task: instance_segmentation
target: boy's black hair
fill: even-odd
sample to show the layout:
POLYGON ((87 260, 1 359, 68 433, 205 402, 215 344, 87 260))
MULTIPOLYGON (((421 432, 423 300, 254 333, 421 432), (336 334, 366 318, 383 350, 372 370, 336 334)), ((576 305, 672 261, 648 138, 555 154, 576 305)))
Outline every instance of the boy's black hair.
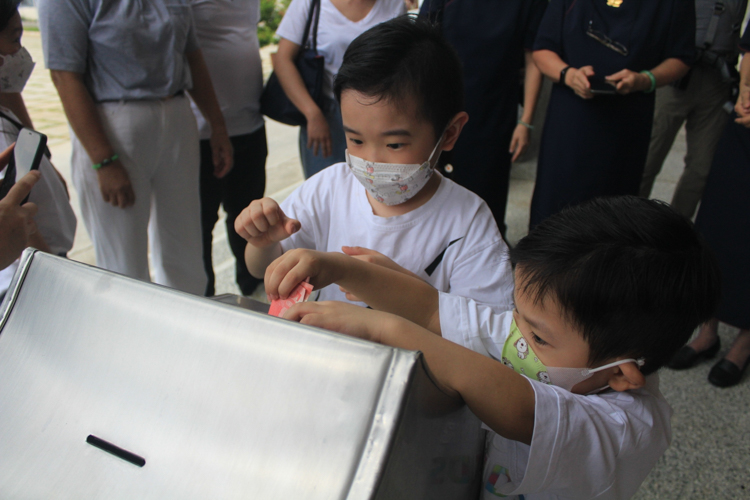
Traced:
POLYGON ((379 101, 384 99, 402 107, 413 101, 417 105, 416 110, 423 118, 432 124, 436 137, 441 136, 449 121, 464 108, 464 95, 461 64, 456 52, 442 36, 439 27, 426 20, 405 15, 380 24, 361 34, 348 46, 334 84, 334 93, 339 103, 343 91, 354 90, 379 101))
POLYGON ((21 0, 0 0, 0 31, 2 31, 7 27, 10 20, 13 16, 18 10, 18 6, 21 0))
POLYGON ((578 328, 590 347, 589 366, 594 367, 607 360, 623 356, 646 359, 641 372, 648 374, 660 369, 687 341, 696 327, 711 318, 718 304, 720 289, 719 269, 714 257, 690 221, 662 202, 629 196, 596 199, 567 209, 549 218, 537 226, 511 250, 511 259, 516 268, 518 290, 530 294, 538 304, 548 297, 556 299, 570 322, 578 328))

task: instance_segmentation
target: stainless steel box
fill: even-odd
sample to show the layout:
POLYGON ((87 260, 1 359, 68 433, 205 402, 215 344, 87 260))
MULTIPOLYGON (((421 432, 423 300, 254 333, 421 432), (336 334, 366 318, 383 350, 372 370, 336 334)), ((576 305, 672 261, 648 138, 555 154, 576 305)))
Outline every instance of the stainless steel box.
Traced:
POLYGON ((484 444, 479 422, 469 410, 443 395, 429 379, 420 353, 384 347, 171 290, 42 253, 27 251, 0 310, 0 499, 170 499, 476 499, 484 444), (115 446, 107 452, 89 443, 91 435, 115 446))

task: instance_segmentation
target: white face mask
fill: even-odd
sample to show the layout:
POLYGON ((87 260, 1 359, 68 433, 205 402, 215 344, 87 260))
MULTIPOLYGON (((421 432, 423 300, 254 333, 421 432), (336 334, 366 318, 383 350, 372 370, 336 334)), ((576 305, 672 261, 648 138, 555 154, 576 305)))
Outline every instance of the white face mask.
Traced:
POLYGON ((432 160, 442 139, 442 135, 434 148, 427 161, 421 164, 396 164, 372 162, 350 155, 347 148, 346 155, 346 160, 350 169, 357 179, 370 193, 378 202, 391 206, 403 203, 415 196, 426 184, 434 173, 434 166, 432 160))
MULTIPOLYGON (((510 333, 503 347, 501 362, 515 371, 532 379, 548 384, 557 386, 568 391, 581 382, 588 379, 595 373, 616 366, 630 362, 635 362, 639 367, 644 365, 644 359, 630 359, 620 360, 595 368, 580 368, 548 367, 539 360, 519 330, 514 320, 511 325, 510 333)), ((609 386, 605 386, 591 392, 598 392, 609 386)))
POLYGON ((35 66, 31 56, 24 46, 14 54, 2 56, 2 64, 0 67, 0 92, 7 93, 20 93, 24 88, 35 66))

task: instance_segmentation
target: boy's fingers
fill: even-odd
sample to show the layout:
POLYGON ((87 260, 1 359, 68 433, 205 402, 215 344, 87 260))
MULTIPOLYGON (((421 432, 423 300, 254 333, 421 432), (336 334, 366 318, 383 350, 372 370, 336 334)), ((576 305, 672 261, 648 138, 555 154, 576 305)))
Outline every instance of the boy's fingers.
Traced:
POLYGON ((36 170, 30 172, 20 179, 15 184, 8 192, 3 200, 12 205, 20 205, 24 199, 28 196, 32 188, 40 178, 41 174, 36 170))
POLYGON ((284 222, 284 226, 286 233, 290 236, 297 232, 301 229, 301 223, 295 219, 289 218, 282 213, 284 222))
POLYGON ((366 255, 379 255, 380 253, 374 250, 363 247, 355 246, 342 246, 342 252, 347 255, 351 256, 366 255))

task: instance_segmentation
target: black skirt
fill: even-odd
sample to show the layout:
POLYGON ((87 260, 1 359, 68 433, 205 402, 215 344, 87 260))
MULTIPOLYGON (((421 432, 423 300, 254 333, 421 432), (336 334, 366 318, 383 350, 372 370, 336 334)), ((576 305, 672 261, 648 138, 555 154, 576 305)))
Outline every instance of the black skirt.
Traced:
POLYGON ((722 136, 717 148, 696 221, 696 226, 718 259, 722 275, 721 302, 716 317, 721 321, 739 328, 746 329, 750 328, 750 130, 735 123, 733 114, 722 136))

